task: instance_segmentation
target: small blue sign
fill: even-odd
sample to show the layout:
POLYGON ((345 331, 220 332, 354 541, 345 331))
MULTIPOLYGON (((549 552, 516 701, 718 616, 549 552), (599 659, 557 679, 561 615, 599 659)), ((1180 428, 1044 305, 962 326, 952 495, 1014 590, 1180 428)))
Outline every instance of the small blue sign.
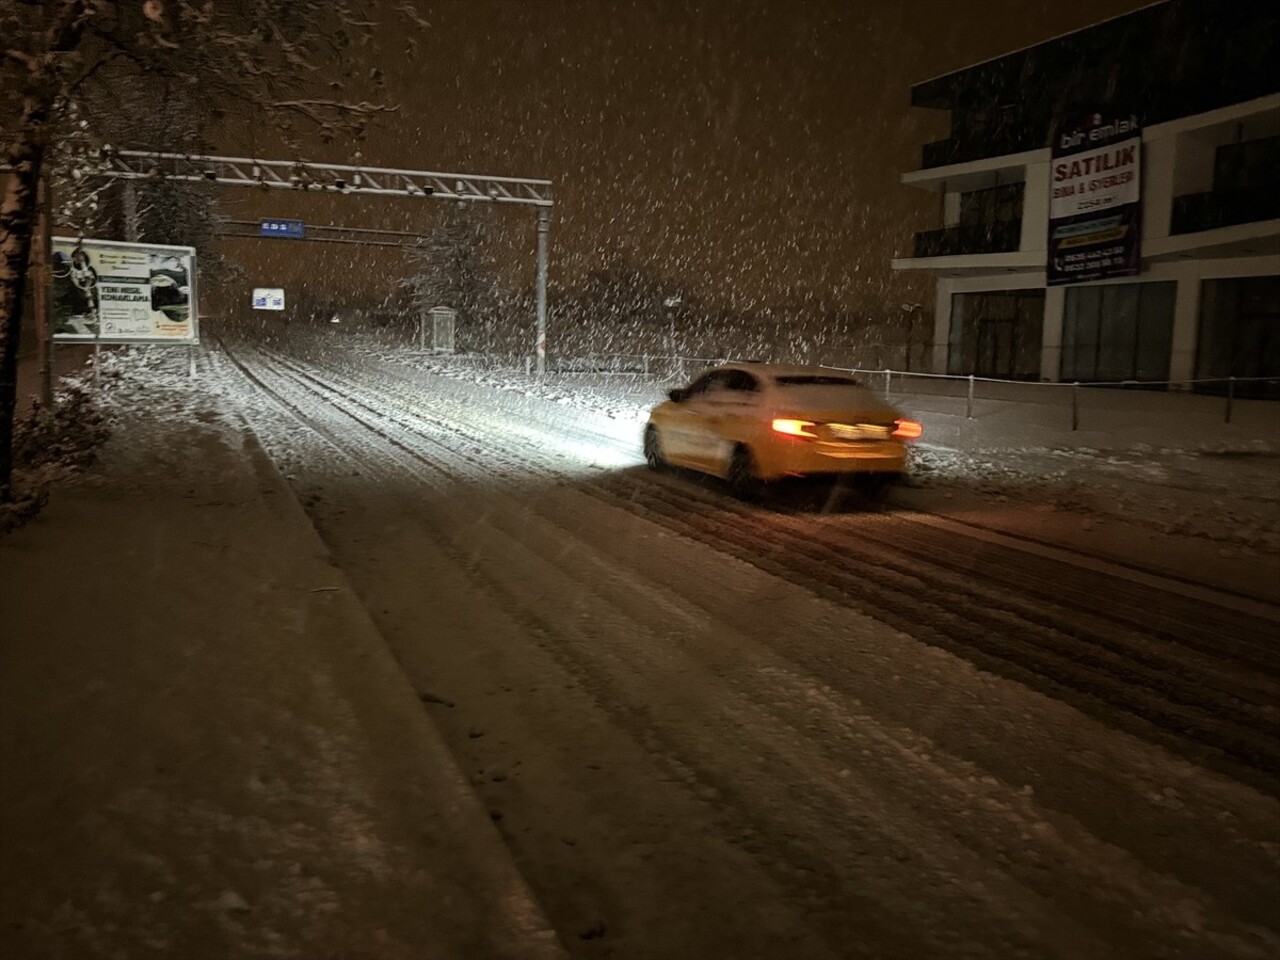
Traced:
POLYGON ((284 297, 284 290, 280 288, 254 288, 252 300, 253 308, 259 310, 274 310, 281 311, 285 310, 284 297))
POLYGON ((260 223, 260 235, 266 237, 289 238, 299 239, 305 236, 304 222, 299 220, 273 219, 262 219, 260 223))

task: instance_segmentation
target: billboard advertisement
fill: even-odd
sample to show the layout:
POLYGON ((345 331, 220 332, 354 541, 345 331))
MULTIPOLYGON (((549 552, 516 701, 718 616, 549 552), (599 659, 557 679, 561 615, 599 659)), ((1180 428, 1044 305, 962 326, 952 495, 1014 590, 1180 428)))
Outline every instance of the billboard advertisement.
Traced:
POLYGON ((252 305, 254 310, 266 310, 281 311, 285 310, 284 292, 283 288, 254 288, 252 294, 252 305))
POLYGON ((52 242, 52 284, 50 306, 53 340, 67 342, 134 343, 160 342, 190 344, 198 342, 195 249, 188 247, 55 237, 52 242))
POLYGON ((1095 113, 1076 126, 1068 125, 1055 133, 1051 151, 1049 195, 1047 284, 1056 285, 1134 275, 1140 271, 1140 216, 1141 130, 1136 116, 1109 118, 1095 113))

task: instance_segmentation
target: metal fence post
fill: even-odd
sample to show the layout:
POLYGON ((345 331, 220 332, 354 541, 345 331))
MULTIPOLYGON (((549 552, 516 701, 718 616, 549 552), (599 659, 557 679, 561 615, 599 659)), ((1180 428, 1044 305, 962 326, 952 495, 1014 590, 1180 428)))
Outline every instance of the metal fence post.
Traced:
POLYGON ((1234 396, 1234 392, 1236 376, 1228 376, 1228 382, 1227 397, 1224 422, 1228 424, 1231 423, 1233 410, 1234 396))
POLYGON ((885 377, 884 388, 884 398, 889 401, 890 398, 890 391, 891 371, 887 367, 883 372, 885 377))
POLYGON ((1071 404, 1071 431, 1078 431, 1078 397, 1079 381, 1072 383, 1071 404))
POLYGON ((973 407, 975 383, 975 378, 972 374, 968 376, 967 400, 966 405, 966 419, 972 419, 973 415, 973 407))
POLYGON ((647 354, 643 355, 642 359, 643 367, 642 365, 643 375, 647 378, 649 375, 649 358, 647 354))

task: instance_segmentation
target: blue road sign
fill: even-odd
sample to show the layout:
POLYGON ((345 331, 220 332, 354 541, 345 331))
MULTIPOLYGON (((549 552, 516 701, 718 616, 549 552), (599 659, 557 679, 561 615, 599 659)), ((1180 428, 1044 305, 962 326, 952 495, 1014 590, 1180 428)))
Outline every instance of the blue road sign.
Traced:
POLYGON ((260 235, 266 237, 291 238, 304 238, 304 222, 299 220, 277 219, 262 219, 260 223, 260 235))

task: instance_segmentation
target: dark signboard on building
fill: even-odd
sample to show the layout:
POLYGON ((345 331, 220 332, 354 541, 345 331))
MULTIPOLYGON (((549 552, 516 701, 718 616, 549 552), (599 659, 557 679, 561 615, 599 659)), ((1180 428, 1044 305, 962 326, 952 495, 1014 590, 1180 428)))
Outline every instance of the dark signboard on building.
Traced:
POLYGON ((1140 271, 1140 164, 1141 130, 1136 116, 1112 117, 1094 113, 1077 125, 1069 125, 1056 131, 1051 150, 1049 195, 1047 283, 1056 285, 1133 275, 1140 271))

